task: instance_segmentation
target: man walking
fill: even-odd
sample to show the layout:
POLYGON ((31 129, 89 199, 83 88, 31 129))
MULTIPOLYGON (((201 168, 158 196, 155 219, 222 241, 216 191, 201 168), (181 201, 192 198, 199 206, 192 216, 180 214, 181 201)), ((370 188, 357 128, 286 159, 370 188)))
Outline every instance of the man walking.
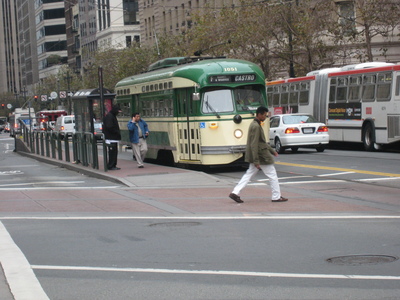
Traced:
POLYGON ((262 126, 262 122, 266 121, 268 110, 266 107, 261 106, 257 108, 255 118, 249 127, 246 149, 245 156, 245 161, 249 163, 249 168, 235 187, 229 197, 238 203, 243 203, 239 195, 241 190, 245 187, 254 175, 260 170, 269 178, 272 194, 272 202, 281 202, 288 201, 288 199, 281 196, 279 183, 274 164, 274 160, 273 156, 278 156, 278 153, 267 143, 262 126))
POLYGON ((118 170, 121 169, 117 167, 118 148, 118 144, 121 139, 121 136, 119 124, 117 118, 118 113, 121 112, 119 106, 113 105, 112 108, 103 119, 103 131, 105 138, 105 143, 107 144, 108 152, 108 161, 107 166, 108 170, 118 170))
POLYGON ((146 139, 149 135, 149 131, 147 123, 143 120, 141 118, 139 113, 133 113, 131 121, 129 121, 127 125, 129 132, 129 136, 132 148, 132 150, 138 164, 138 168, 144 168, 143 161, 146 155, 148 149, 146 139))

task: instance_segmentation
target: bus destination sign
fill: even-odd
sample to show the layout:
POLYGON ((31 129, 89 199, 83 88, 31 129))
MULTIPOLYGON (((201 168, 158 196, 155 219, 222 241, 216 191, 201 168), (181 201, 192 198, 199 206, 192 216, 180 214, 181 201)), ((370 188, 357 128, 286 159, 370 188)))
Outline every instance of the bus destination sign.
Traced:
POLYGON ((212 83, 226 83, 245 82, 252 82, 256 80, 256 75, 254 74, 242 74, 240 75, 214 75, 209 77, 209 82, 212 83))

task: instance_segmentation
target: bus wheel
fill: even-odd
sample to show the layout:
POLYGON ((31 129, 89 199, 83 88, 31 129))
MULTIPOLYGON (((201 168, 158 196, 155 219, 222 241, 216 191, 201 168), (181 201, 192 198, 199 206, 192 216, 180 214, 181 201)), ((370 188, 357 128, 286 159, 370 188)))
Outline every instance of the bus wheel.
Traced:
POLYGON ((375 142, 375 136, 373 128, 371 124, 369 122, 365 127, 363 131, 362 140, 363 140, 364 148, 367 151, 373 151, 375 150, 374 146, 375 142))
POLYGON ((281 142, 279 138, 276 138, 275 143, 275 148, 276 152, 280 153, 278 154, 283 154, 285 152, 285 148, 283 147, 282 146, 281 142))

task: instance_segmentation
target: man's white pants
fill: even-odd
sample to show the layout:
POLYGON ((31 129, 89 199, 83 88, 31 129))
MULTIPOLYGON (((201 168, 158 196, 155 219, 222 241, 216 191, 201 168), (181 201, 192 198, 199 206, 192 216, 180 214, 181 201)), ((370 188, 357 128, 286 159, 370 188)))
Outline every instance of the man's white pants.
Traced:
MULTIPOLYGON (((268 177, 270 184, 272 195, 272 200, 275 200, 280 199, 281 196, 279 183, 277 175, 276 170, 273 164, 268 164, 270 165, 260 165, 260 167, 264 174, 268 177)), ((254 175, 259 171, 253 163, 250 163, 248 169, 239 182, 235 187, 232 193, 239 195, 241 190, 245 187, 254 175)))
POLYGON ((139 141, 139 143, 135 144, 136 143, 131 143, 132 150, 138 164, 138 166, 143 166, 143 161, 148 150, 146 140, 142 138, 140 138, 139 141))

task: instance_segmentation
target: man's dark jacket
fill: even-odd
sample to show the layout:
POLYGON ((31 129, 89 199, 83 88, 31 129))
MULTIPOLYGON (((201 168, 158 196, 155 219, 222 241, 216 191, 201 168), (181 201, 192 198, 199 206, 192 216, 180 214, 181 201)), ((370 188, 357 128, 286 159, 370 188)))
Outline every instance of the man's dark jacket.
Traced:
POLYGON ((119 112, 119 108, 117 107, 113 107, 109 113, 104 117, 103 122, 103 131, 106 140, 121 140, 121 136, 120 129, 116 116, 117 116, 119 112))

